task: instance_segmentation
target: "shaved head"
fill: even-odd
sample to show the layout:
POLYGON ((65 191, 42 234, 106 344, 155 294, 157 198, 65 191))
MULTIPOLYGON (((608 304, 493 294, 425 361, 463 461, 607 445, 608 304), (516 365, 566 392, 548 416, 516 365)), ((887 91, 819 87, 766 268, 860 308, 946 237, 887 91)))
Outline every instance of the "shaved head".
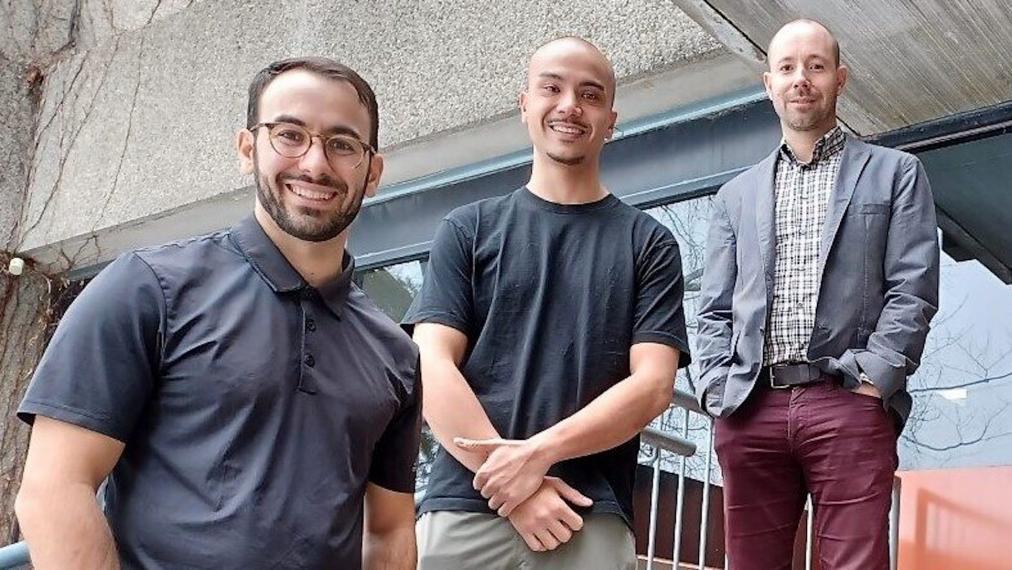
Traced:
POLYGON ((615 74, 609 61, 596 46, 583 38, 568 36, 550 41, 538 47, 531 56, 528 64, 526 85, 518 98, 522 122, 526 124, 535 150, 535 164, 548 164, 585 167, 596 171, 600 154, 606 140, 612 136, 617 116, 613 107, 615 96, 615 74))
POLYGON ((840 46, 830 31, 821 23, 805 19, 799 19, 786 24, 774 35, 768 47, 767 55, 769 70, 763 74, 764 87, 780 119, 784 132, 804 137, 820 136, 836 126, 836 105, 846 83, 849 69, 840 63, 840 46))
POLYGON ((771 40, 767 48, 767 55, 770 66, 774 66, 774 58, 777 53, 780 46, 786 38, 800 32, 814 32, 824 36, 824 38, 829 44, 834 57, 834 62, 838 67, 841 61, 839 44, 837 40, 830 30, 823 24, 814 20, 801 18, 787 23, 778 30, 771 40))
POLYGON ((532 83, 532 73, 542 68, 544 63, 570 55, 583 53, 590 56, 595 66, 599 67, 605 80, 604 85, 610 101, 614 101, 616 82, 614 70, 610 62, 597 46, 585 39, 577 36, 564 36, 549 41, 536 48, 529 59, 528 68, 527 85, 525 89, 532 83))

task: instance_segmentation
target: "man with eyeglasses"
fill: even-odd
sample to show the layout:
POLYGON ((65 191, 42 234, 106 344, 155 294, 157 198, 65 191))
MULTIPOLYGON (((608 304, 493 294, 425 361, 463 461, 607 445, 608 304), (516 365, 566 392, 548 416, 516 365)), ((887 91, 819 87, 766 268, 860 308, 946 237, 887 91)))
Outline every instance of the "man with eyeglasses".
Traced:
POLYGON ((242 170, 253 175, 257 191, 254 213, 229 230, 124 254, 99 274, 67 311, 44 356, 18 414, 34 426, 16 511, 37 569, 89 568, 415 568, 413 487, 421 417, 417 353, 412 341, 353 284, 354 260, 344 251, 349 227, 365 197, 375 194, 384 162, 377 152, 377 104, 370 86, 352 70, 325 57, 278 61, 258 73, 250 86, 247 125, 235 138, 242 170), (95 501, 95 491, 108 475, 102 494, 104 514, 95 501))

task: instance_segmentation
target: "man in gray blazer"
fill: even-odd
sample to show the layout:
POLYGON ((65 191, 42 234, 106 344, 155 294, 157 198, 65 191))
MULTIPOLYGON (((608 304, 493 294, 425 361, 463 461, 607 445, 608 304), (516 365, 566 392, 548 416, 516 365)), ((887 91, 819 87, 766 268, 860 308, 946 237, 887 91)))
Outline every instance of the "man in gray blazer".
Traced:
POLYGON ((822 24, 800 19, 781 28, 770 43, 764 85, 782 124, 783 142, 769 157, 722 187, 715 198, 700 305, 697 346, 701 372, 698 389, 701 403, 716 419, 716 449, 723 473, 728 555, 733 569, 790 569, 794 538, 808 492, 815 506, 815 534, 823 569, 888 569, 888 514, 896 462, 896 438, 912 406, 905 382, 917 367, 938 301, 939 256, 933 200, 923 168, 914 156, 847 137, 836 124, 836 101, 847 80, 847 68, 840 64, 838 43, 822 24))

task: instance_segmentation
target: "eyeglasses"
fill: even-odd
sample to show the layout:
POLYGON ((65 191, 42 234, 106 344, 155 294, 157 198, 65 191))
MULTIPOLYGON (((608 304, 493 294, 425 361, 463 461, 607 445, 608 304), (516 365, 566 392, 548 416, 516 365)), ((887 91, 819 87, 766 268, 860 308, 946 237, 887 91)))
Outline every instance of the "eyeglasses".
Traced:
POLYGON ((301 126, 290 123, 278 122, 263 122, 253 126, 248 129, 251 133, 262 127, 267 128, 270 145, 279 155, 288 158, 300 158, 310 151, 313 138, 320 138, 325 154, 332 167, 351 169, 357 168, 362 162, 367 152, 375 153, 375 149, 370 145, 352 136, 339 134, 327 136, 312 132, 301 126))

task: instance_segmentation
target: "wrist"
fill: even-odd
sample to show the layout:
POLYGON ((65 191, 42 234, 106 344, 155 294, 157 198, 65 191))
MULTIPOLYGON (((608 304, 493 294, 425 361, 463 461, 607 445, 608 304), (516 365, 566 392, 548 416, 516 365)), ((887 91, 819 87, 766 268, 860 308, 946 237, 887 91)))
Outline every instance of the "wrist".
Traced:
POLYGON ((553 465, 563 459, 557 456, 556 451, 558 447, 554 440, 554 436, 550 430, 546 430, 535 435, 527 440, 532 449, 531 458, 535 463, 544 467, 545 471, 553 465))

